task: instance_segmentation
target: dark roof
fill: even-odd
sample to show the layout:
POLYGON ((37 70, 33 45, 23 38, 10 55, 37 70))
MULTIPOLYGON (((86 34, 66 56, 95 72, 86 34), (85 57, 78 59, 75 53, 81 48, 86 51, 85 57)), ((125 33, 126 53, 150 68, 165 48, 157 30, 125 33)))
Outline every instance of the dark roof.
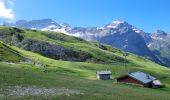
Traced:
POLYGON ((153 81, 157 79, 156 78, 148 74, 138 71, 136 72, 135 72, 128 74, 130 77, 134 78, 143 83, 148 83, 153 81))
POLYGON ((141 82, 145 84, 153 81, 157 79, 156 78, 148 74, 138 71, 136 72, 134 72, 123 76, 116 79, 124 78, 122 77, 128 76, 141 82))
POLYGON ((107 71, 97 71, 98 76, 99 75, 103 75, 106 74, 111 75, 112 74, 110 70, 105 70, 107 71))

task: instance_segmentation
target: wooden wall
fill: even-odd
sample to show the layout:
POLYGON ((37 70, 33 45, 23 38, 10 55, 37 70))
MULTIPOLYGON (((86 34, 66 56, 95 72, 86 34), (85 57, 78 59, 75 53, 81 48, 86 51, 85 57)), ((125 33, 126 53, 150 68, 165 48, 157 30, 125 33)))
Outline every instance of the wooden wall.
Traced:
POLYGON ((116 80, 119 82, 130 83, 135 84, 144 85, 139 81, 134 79, 128 76, 123 77, 116 80))

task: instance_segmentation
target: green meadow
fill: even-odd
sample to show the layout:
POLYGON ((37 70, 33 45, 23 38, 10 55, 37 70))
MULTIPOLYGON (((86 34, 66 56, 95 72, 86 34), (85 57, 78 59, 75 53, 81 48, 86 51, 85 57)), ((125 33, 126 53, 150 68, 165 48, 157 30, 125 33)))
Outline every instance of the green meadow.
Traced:
POLYGON ((0 35, 0 37, 3 37, 2 42, 0 42, 0 99, 5 100, 170 100, 170 69, 159 65, 144 58, 130 53, 128 53, 126 66, 124 66, 124 59, 122 51, 111 47, 106 45, 101 44, 104 48, 99 48, 97 43, 93 42, 89 42, 73 37, 58 33, 26 30, 19 32, 10 27, 0 27, 0 32, 7 34, 11 33, 11 31, 14 31, 14 34, 20 34, 24 36, 24 38, 30 39, 47 41, 50 43, 57 44, 75 51, 84 51, 93 56, 89 59, 81 62, 75 61, 71 61, 57 60, 50 57, 47 57, 39 53, 22 49, 15 46, 4 40, 6 38, 6 40, 10 40, 12 38, 7 37, 9 35, 0 35), (165 88, 155 89, 141 87, 118 83, 113 79, 132 71, 142 71, 150 74, 157 78, 166 86, 165 88), (96 71, 101 70, 105 70, 107 69, 112 71, 112 80, 107 81, 97 80, 96 75, 96 71), (51 34, 53 38, 46 37, 46 34, 51 34), (34 64, 36 63, 41 63, 38 65, 34 64))

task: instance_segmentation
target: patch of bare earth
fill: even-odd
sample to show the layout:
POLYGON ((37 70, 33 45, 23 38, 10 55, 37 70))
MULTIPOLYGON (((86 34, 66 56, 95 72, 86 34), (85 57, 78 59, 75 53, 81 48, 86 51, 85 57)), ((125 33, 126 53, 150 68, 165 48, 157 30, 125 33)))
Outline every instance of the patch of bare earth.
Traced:
POLYGON ((51 96, 64 95, 68 96, 73 95, 82 94, 84 93, 82 93, 78 90, 71 89, 61 88, 48 88, 42 87, 30 86, 26 87, 22 86, 12 86, 14 87, 9 87, 5 89, 1 89, 0 92, 0 98, 13 96, 17 97, 30 96, 51 96))

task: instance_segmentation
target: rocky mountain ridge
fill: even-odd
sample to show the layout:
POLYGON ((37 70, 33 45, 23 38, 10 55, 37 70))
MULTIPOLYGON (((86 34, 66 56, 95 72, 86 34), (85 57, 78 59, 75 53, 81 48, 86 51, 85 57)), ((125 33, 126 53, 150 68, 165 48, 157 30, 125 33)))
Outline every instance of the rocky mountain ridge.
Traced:
MULTIPOLYGON (((151 60, 159 64, 167 66, 170 66, 169 62, 170 56, 165 56, 161 55, 166 51, 162 51, 161 47, 166 48, 166 50, 170 50, 169 49, 169 42, 168 40, 170 36, 165 32, 160 30, 159 30, 155 33, 147 33, 139 29, 125 21, 121 20, 117 20, 105 25, 102 27, 73 27, 66 23, 59 24, 54 21, 50 19, 41 19, 43 20, 39 20, 25 21, 24 20, 18 21, 14 24, 4 23, 5 26, 12 26, 20 28, 26 28, 35 30, 50 31, 62 33, 69 35, 78 37, 84 39, 88 41, 95 41, 106 44, 110 45, 110 46, 118 48, 127 52, 129 52, 142 56, 151 60), (164 46, 160 45, 156 45, 162 43, 162 41, 164 46)), ((169 51, 167 51, 169 55, 169 51)))

